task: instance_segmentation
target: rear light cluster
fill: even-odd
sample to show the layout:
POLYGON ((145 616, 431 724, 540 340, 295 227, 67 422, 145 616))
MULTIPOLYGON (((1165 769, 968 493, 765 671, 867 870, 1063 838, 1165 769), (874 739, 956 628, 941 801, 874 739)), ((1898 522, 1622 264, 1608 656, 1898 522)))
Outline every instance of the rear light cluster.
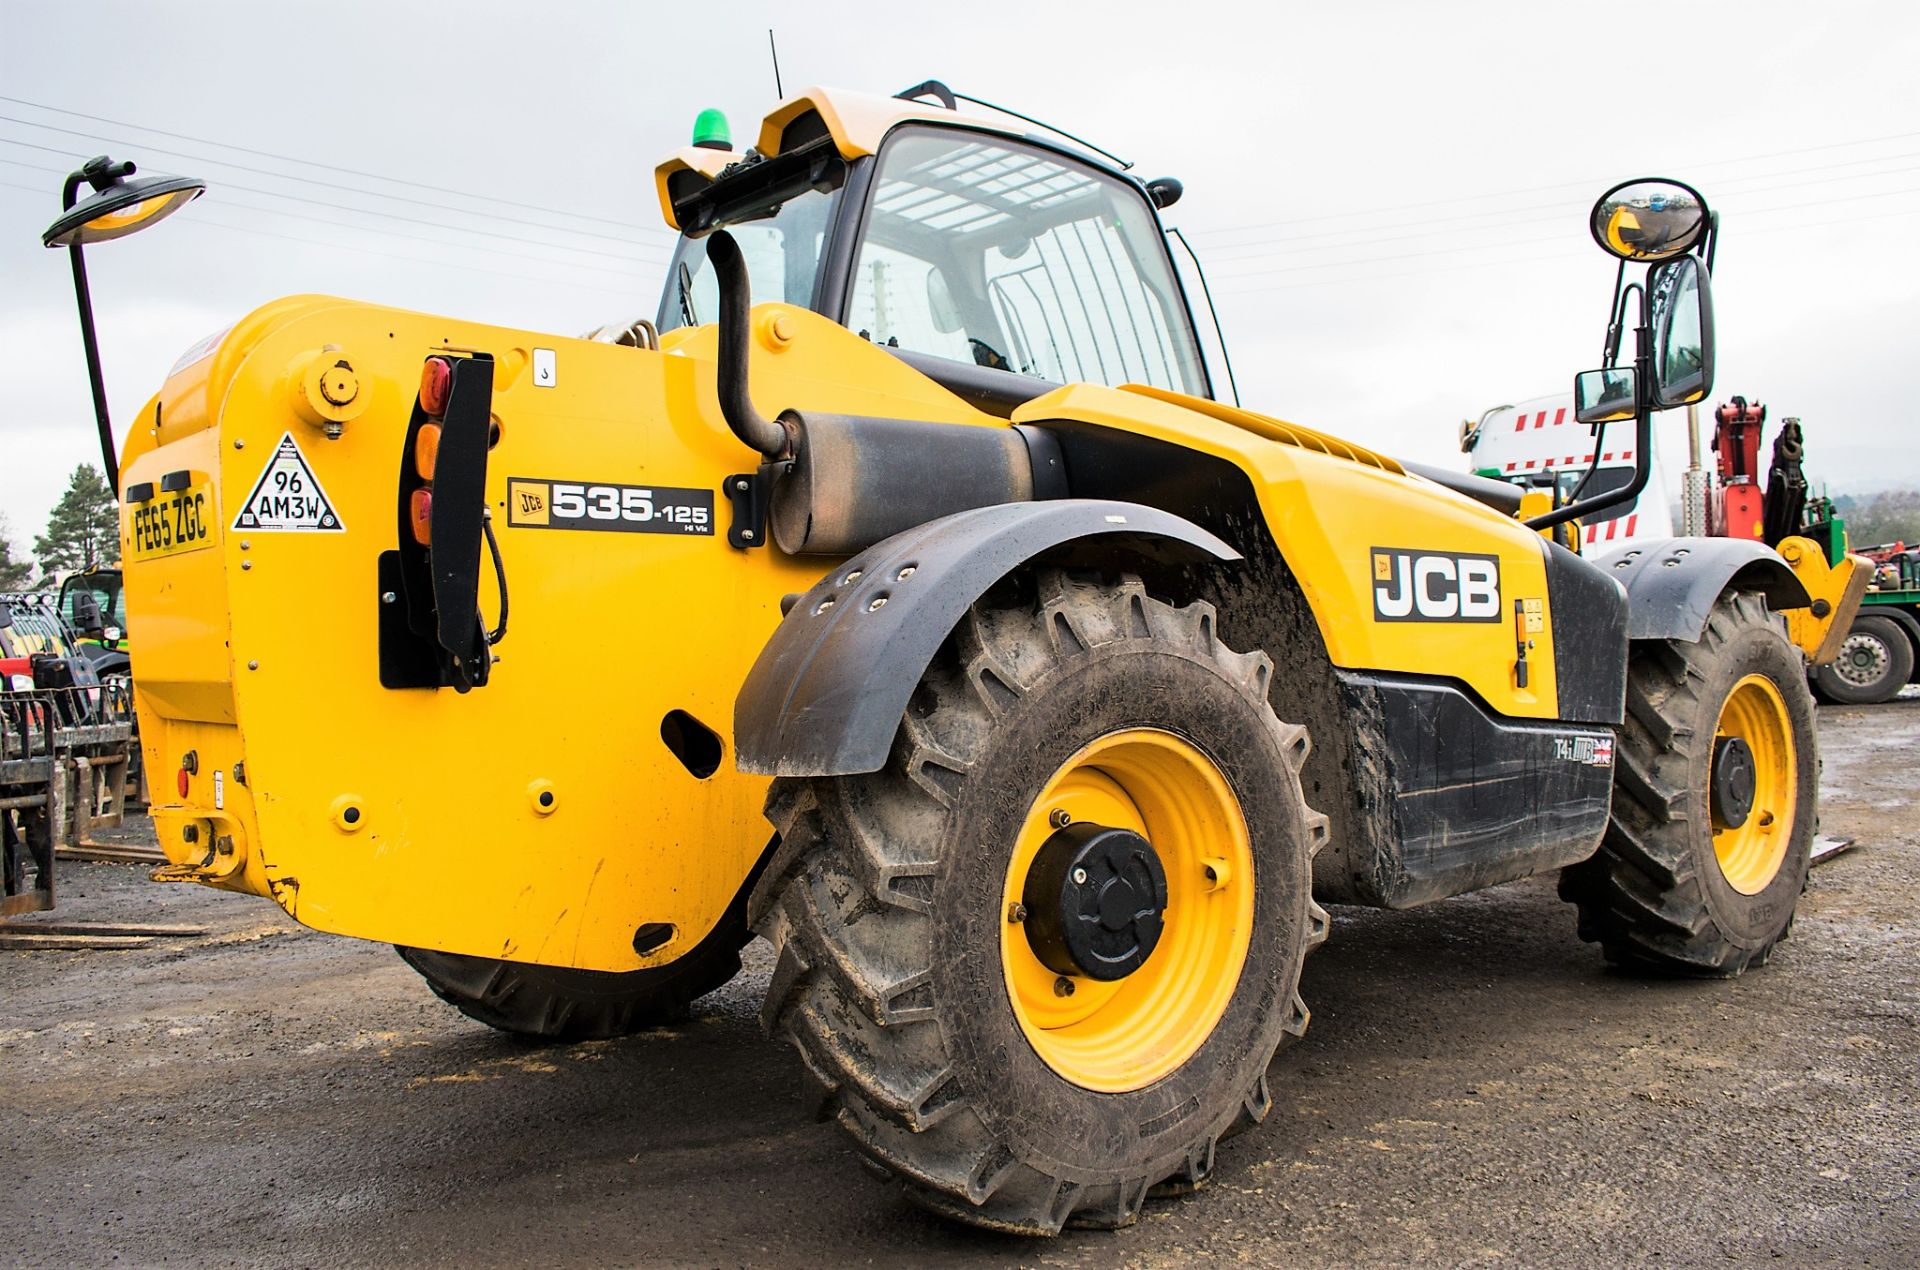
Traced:
POLYGON ((420 409, 429 419, 419 427, 413 448, 414 473, 425 484, 411 492, 409 500, 409 521, 414 541, 422 546, 429 545, 431 537, 432 483, 441 433, 441 423, 450 397, 452 365, 445 357, 429 357, 423 365, 419 394, 420 409))
POLYGON ((392 457, 398 476, 392 507, 397 530, 393 550, 378 555, 380 682, 385 689, 451 687, 463 692, 485 684, 491 661, 487 649, 505 630, 484 627, 478 593, 484 564, 490 552, 499 588, 502 621, 506 611, 504 568, 490 529, 486 479, 489 453, 499 424, 491 414, 493 358, 483 351, 422 350, 419 383, 405 434, 392 457))

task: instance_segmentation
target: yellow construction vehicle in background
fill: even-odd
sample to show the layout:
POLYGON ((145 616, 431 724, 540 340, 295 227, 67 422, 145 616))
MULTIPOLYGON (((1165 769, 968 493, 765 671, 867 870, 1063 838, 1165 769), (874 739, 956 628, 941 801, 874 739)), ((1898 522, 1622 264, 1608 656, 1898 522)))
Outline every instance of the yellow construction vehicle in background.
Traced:
MULTIPOLYGON (((1790 926, 1815 826, 1817 752, 1803 659, 1781 616, 1810 602, 1795 572, 1758 544, 1723 539, 1656 543, 1603 571, 1549 539, 1554 523, 1603 510, 1615 493, 1521 518, 1513 486, 1423 468, 1223 400, 1158 218, 1182 187, 1139 178, 1071 138, 926 82, 892 99, 813 89, 779 103, 744 150, 711 118, 657 170, 663 216, 681 235, 657 314, 608 342, 574 340, 309 295, 270 303, 188 353, 134 422, 118 477, 137 696, 167 879, 262 895, 313 928, 393 943, 447 1001, 496 1028, 550 1037, 609 1036, 672 1018, 733 975, 751 932, 776 949, 764 1020, 795 1043, 827 1116, 916 1201, 973 1224, 1034 1233, 1132 1222, 1148 1197, 1206 1183, 1221 1135, 1268 1114, 1268 1063, 1309 1021, 1297 985, 1333 902, 1401 908, 1555 869, 1588 937, 1616 961, 1660 971, 1730 976, 1763 961, 1790 926), (579 676, 562 656, 584 612, 619 624, 631 654, 614 673, 579 676)), ((1607 192, 1593 214, 1601 244, 1644 263, 1633 359, 1579 377, 1583 420, 1630 419, 1644 442, 1654 411, 1702 399, 1713 382, 1707 206, 1682 185, 1641 181, 1607 192), (1658 244, 1618 231, 1658 198, 1658 244)), ((133 190, 102 162, 47 233, 77 251, 96 219, 153 220, 192 192, 133 190)))

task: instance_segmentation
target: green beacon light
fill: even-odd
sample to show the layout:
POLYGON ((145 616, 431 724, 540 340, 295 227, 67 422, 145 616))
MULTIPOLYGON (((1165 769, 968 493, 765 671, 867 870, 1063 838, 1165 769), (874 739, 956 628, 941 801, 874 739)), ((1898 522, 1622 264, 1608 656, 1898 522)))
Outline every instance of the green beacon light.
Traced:
POLYGON ((727 150, 732 150, 730 126, 723 112, 712 107, 701 111, 697 117, 693 128, 692 143, 693 147, 727 150))

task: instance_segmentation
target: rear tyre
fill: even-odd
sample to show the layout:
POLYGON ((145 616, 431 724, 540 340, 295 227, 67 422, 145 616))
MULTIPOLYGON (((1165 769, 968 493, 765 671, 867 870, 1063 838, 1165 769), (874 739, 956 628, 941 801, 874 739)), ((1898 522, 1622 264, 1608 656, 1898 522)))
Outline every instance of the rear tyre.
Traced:
POLYGON ((1911 679, 1914 667, 1914 648, 1907 635, 1895 621, 1881 615, 1868 613, 1857 616, 1834 662, 1814 669, 1812 678, 1815 689, 1827 701, 1844 704, 1875 704, 1891 700, 1911 679))
POLYGON ((1580 938, 1600 944, 1610 962, 1682 975, 1731 976, 1764 962, 1789 929, 1805 881, 1817 817, 1817 738, 1802 657, 1760 595, 1735 591, 1718 600, 1699 642, 1651 641, 1634 645, 1628 673, 1626 721, 1619 738, 1611 823, 1596 856, 1561 872, 1560 895, 1578 905, 1580 938))
POLYGON ((1310 899, 1311 855, 1327 838, 1327 820, 1307 808, 1298 776, 1309 746, 1304 729, 1280 723, 1266 701, 1271 662, 1220 644, 1211 605, 1172 606, 1148 597, 1136 579, 1115 585, 1051 572, 1013 580, 974 606, 921 681, 883 771, 850 777, 776 780, 767 805, 783 844, 754 894, 749 916, 778 953, 762 1021, 791 1039, 806 1066, 821 1118, 837 1121, 876 1170, 921 1205, 973 1225, 1030 1234, 1130 1224, 1148 1197, 1203 1185, 1223 1132, 1268 1113, 1267 1064, 1309 1019, 1297 990, 1303 955, 1326 936, 1327 917, 1310 899), (1117 842, 1147 842, 1162 872, 1163 917, 1148 917, 1151 867, 1140 854, 1059 859, 1060 843, 1117 842), (1091 877, 1098 905, 1079 909, 1057 897, 1091 877), (1074 940, 1119 939, 1092 949, 1074 940))
POLYGON ((613 1038, 688 1018, 692 1001, 728 983, 740 969, 739 950, 750 936, 737 912, 730 911, 715 932, 681 959, 665 967, 627 972, 609 972, 536 965, 396 945, 400 956, 427 980, 434 993, 469 1017, 503 1032, 540 1040, 573 1041, 613 1038))

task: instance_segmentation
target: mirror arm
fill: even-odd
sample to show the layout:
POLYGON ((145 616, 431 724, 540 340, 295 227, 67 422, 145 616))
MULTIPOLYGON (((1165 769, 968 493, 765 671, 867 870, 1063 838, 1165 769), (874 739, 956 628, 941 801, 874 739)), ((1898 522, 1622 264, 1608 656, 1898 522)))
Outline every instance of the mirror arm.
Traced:
POLYGON ((1621 260, 1617 268, 1615 286, 1609 310, 1610 315, 1603 349, 1602 366, 1611 369, 1615 364, 1622 331, 1621 306, 1625 261, 1621 260))
POLYGON ((1710 211, 1708 217, 1707 239, 1704 255, 1704 261, 1707 272, 1711 274, 1717 252, 1719 220, 1719 215, 1717 211, 1710 211))
MULTIPOLYGON (((1646 291, 1640 283, 1627 284, 1623 289, 1616 280, 1616 295, 1603 358, 1603 366, 1610 369, 1617 366, 1620 346, 1625 330, 1625 309, 1628 298, 1637 292, 1641 297, 1643 312, 1646 306, 1646 291)), ((1624 273, 1625 261, 1620 267, 1624 273)))
POLYGON ((1650 449, 1652 438, 1652 411, 1643 404, 1636 415, 1636 460, 1633 480, 1620 490, 1582 501, 1577 499, 1555 510, 1530 519, 1524 523, 1530 530, 1544 530, 1571 520, 1631 503, 1643 492, 1649 481, 1651 473, 1650 449))
MULTIPOLYGON (((1578 499, 1524 522, 1530 530, 1544 530, 1577 518, 1632 503, 1644 490, 1651 476, 1652 414, 1650 398, 1652 363, 1652 330, 1647 293, 1636 286, 1641 292, 1641 321, 1636 327, 1635 385, 1636 407, 1635 466, 1633 479, 1622 489, 1582 501, 1578 499)), ((1599 450, 1599 435, 1596 431, 1595 441, 1596 466, 1599 450)), ((1581 483, 1582 489, 1594 471, 1592 467, 1581 483)))
POLYGON ((1603 422, 1593 426, 1593 453, 1588 467, 1566 499, 1555 502, 1556 508, 1573 505, 1577 502, 1597 471, 1600 464, 1605 430, 1607 423, 1603 422))

